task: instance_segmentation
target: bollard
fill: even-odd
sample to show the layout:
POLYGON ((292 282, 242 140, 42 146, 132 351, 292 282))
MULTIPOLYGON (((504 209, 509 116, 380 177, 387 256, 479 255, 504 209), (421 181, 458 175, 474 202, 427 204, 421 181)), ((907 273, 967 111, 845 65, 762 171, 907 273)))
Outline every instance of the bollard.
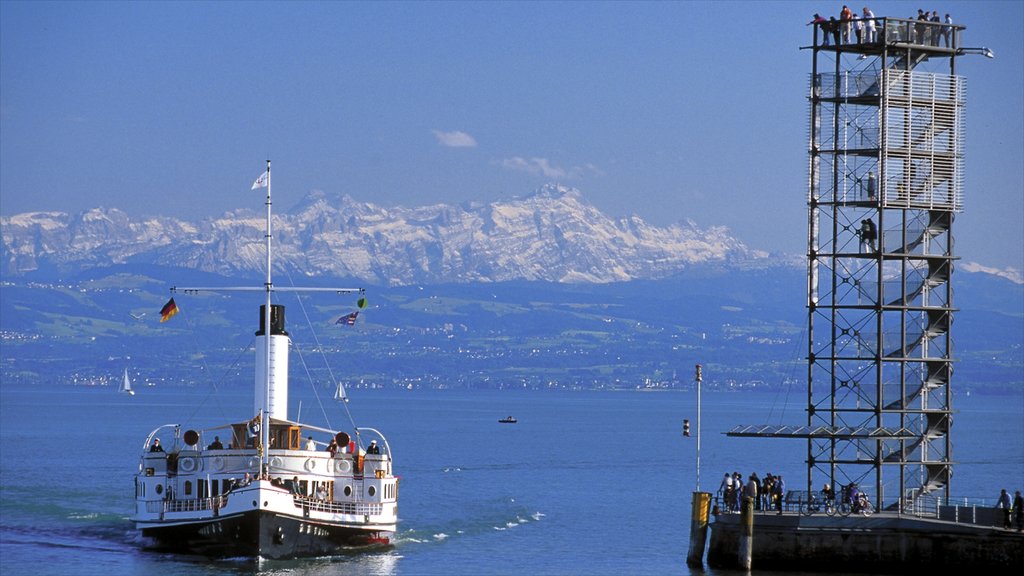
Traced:
POLYGON ((711 494, 707 492, 693 492, 692 503, 689 548, 687 559, 687 564, 692 567, 702 567, 709 520, 709 509, 711 494))
POLYGON ((742 504, 740 522, 740 532, 738 556, 738 564, 741 569, 750 570, 752 565, 753 525, 754 513, 753 498, 749 497, 745 497, 742 504))

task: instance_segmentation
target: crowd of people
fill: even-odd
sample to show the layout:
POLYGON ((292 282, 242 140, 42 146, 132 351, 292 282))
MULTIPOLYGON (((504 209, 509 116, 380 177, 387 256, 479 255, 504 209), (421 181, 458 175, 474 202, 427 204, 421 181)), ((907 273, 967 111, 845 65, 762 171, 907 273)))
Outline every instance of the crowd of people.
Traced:
MULTIPOLYGON (((833 15, 826 19, 817 12, 808 24, 818 27, 823 31, 823 46, 869 43, 879 42, 879 21, 868 7, 864 7, 860 14, 843 4, 838 19, 833 15)), ((918 24, 906 27, 906 33, 899 31, 899 39, 918 44, 950 47, 953 24, 952 16, 947 12, 942 19, 938 12, 919 9, 916 18, 912 17, 908 20, 918 20, 918 24)))
MULTIPOLYGON (((723 505, 722 513, 738 513, 743 500, 750 497, 754 505, 754 509, 760 511, 774 510, 781 515, 786 491, 785 483, 781 475, 766 474, 763 481, 756 472, 750 474, 745 482, 739 471, 731 473, 725 473, 717 493, 718 499, 723 505)), ((1024 531, 1024 497, 1018 489, 1011 501, 1008 490, 1002 489, 997 501, 996 508, 1002 511, 1003 528, 1012 529, 1015 523, 1017 531, 1024 531)), ((852 513, 859 513, 862 506, 870 507, 869 499, 855 482, 841 487, 840 502, 848 504, 852 513)), ((825 483, 820 493, 821 500, 832 506, 836 506, 836 493, 830 484, 825 483)))
POLYGON ((726 472, 718 490, 718 495, 724 505, 726 513, 739 512, 742 501, 748 497, 752 499, 756 510, 768 510, 775 509, 778 514, 782 514, 782 504, 786 492, 785 483, 781 475, 766 474, 763 480, 754 472, 749 475, 745 484, 742 476, 738 471, 731 474, 726 472))

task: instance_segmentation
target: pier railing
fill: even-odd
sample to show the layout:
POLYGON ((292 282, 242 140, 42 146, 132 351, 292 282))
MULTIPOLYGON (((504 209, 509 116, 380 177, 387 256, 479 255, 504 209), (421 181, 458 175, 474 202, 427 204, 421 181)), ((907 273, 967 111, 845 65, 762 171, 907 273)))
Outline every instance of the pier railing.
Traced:
MULTIPOLYGON (((992 504, 990 500, 974 498, 947 499, 933 495, 915 496, 908 495, 904 500, 902 511, 890 510, 878 510, 874 512, 906 517, 910 516, 923 519, 932 519, 969 525, 999 527, 1003 526, 1003 511, 992 504)), ((808 505, 823 505, 819 494, 801 490, 788 491, 783 497, 781 507, 777 507, 775 499, 759 497, 760 502, 755 508, 755 513, 778 513, 779 509, 784 513, 804 513, 808 505)), ((730 509, 722 493, 712 495, 712 509, 722 514, 734 513, 738 511, 730 509)))
POLYGON ((924 495, 905 501, 903 514, 924 518, 931 518, 956 523, 983 526, 994 526, 1001 527, 1003 523, 1003 511, 992 505, 988 500, 967 498, 947 499, 938 496, 924 495))

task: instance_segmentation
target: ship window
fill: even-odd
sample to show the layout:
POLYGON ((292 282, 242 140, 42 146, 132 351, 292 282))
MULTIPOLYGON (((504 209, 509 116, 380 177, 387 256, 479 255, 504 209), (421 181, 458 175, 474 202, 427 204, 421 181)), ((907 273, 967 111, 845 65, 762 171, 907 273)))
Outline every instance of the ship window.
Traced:
POLYGON ((352 492, 352 490, 351 486, 346 485, 344 489, 344 495, 347 496, 351 496, 352 492))
POLYGON ((192 494, 192 482, 190 481, 186 481, 185 483, 184 490, 184 494, 187 496, 192 494))
POLYGON ((161 484, 157 484, 156 487, 156 492, 158 495, 162 493, 163 491, 163 487, 161 484))
POLYGON ((368 495, 372 497, 373 496, 376 494, 376 488, 373 486, 369 486, 368 489, 368 495))

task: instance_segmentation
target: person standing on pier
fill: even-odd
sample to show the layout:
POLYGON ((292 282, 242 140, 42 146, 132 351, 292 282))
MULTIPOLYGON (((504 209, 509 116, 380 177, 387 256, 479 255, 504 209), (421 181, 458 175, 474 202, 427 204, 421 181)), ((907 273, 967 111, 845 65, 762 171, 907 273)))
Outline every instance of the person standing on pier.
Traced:
POLYGON ((1018 489, 1015 493, 1015 497, 1013 503, 1013 509, 1018 531, 1024 531, 1024 498, 1018 489))
POLYGON ((731 510, 731 502, 733 491, 733 482, 732 475, 726 472, 720 485, 719 492, 720 493, 724 504, 724 508, 727 512, 731 510))
POLYGON ((758 482, 756 473, 750 475, 744 490, 744 500, 749 497, 756 508, 759 508, 758 501, 759 503, 758 494, 758 482))
POLYGON ((1009 495, 1006 489, 1002 489, 996 507, 1003 509, 1004 529, 1011 529, 1011 518, 1010 514, 1011 510, 1011 503, 1009 495))
POLYGON ((785 494, 785 485, 782 475, 778 475, 775 479, 774 486, 774 491, 773 495, 775 499, 775 504, 778 515, 782 515, 783 511, 782 510, 783 501, 785 494))

